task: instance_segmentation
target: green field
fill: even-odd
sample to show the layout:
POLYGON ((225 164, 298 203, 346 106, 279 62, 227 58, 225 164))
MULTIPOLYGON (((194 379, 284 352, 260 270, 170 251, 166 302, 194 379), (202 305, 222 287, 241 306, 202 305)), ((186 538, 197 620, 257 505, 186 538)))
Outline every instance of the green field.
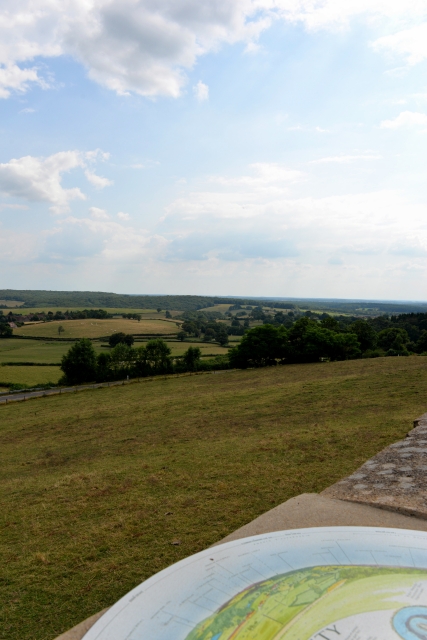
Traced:
MULTIPOLYGON (((222 347, 215 343, 190 342, 185 341, 181 342, 170 342, 166 341, 172 352, 172 356, 176 356, 183 355, 186 350, 190 347, 196 347, 200 349, 202 354, 202 357, 208 355, 223 355, 228 353, 229 349, 226 347, 222 347)), ((139 343, 135 343, 134 346, 138 346, 139 343)))
MULTIPOLYGON (((27 366, 1 366, 4 363, 32 363, 51 364, 60 363, 62 357, 74 342, 45 342, 38 340, 20 340, 12 339, 0 339, 0 383, 8 383, 34 385, 41 385, 50 382, 57 382, 61 376, 58 367, 27 366)), ((187 342, 167 341, 173 356, 182 355, 190 346, 199 347, 202 353, 202 357, 226 354, 229 350, 214 343, 187 342)), ((108 345, 96 342, 92 343, 97 353, 110 351, 108 345)), ((134 347, 146 345, 147 340, 135 342, 134 347)))
POLYGON ((14 334, 19 335, 39 337, 58 337, 58 327, 62 326, 64 330, 60 335, 61 338, 97 338, 110 335, 115 332, 123 332, 129 334, 176 334, 178 330, 175 321, 155 319, 144 319, 139 322, 137 320, 121 319, 108 319, 104 320, 88 319, 83 320, 73 320, 55 321, 43 323, 27 324, 19 328, 14 330, 14 334))
POLYGON ((0 516, 2 523, 1 552, 3 609, 0 620, 1 637, 10 640, 48 640, 116 600, 142 580, 175 561, 204 548, 269 509, 297 494, 322 490, 357 467, 389 443, 404 437, 416 417, 426 411, 427 358, 407 357, 299 365, 145 381, 126 386, 51 397, 0 407, 0 446, 2 485, 0 516))
POLYGON ((0 366, 0 385, 5 383, 18 384, 30 386, 44 385, 50 382, 56 384, 63 374, 63 373, 58 366, 0 366))
MULTIPOLYGON (((45 342, 38 340, 19 340, 13 339, 0 339, 0 365, 5 362, 14 362, 59 363, 62 357, 74 343, 72 342, 45 342)), ((184 341, 185 342, 166 340, 167 344, 171 349, 173 356, 182 355, 190 346, 200 348, 203 355, 207 354, 218 355, 224 354, 228 352, 228 348, 219 345, 215 343, 208 343, 184 341)), ((108 351, 108 347, 102 345, 98 342, 94 342, 93 345, 97 353, 108 351)), ((133 344, 136 348, 146 344, 148 340, 138 340, 133 344)))
MULTIPOLYGON (((16 362, 59 363, 62 357, 74 343, 70 342, 45 342, 38 340, 1 339, 0 342, 0 364, 6 362, 16 362)), ((95 349, 100 350, 99 342, 94 344, 95 349)))

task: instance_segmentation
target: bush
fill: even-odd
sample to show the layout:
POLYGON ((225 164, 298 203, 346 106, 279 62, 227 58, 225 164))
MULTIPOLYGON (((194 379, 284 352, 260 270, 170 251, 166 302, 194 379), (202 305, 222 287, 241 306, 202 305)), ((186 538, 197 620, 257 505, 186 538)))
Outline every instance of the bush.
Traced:
POLYGON ((385 356, 385 354, 382 350, 376 349, 368 349, 363 353, 362 357, 365 358, 374 358, 381 357, 385 356))

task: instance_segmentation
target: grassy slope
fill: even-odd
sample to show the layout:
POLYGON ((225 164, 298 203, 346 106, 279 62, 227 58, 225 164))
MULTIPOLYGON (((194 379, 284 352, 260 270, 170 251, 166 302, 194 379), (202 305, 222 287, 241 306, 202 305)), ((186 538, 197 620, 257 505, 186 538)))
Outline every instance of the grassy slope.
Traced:
POLYGON ((28 324, 14 330, 15 335, 19 335, 43 337, 58 337, 58 328, 61 324, 65 331, 59 336, 62 338, 78 338, 83 337, 94 338, 111 335, 114 332, 122 332, 132 334, 141 334, 145 333, 154 334, 172 334, 177 332, 178 328, 175 322, 164 320, 152 320, 144 319, 139 322, 135 320, 121 319, 105 320, 87 319, 81 320, 55 321, 44 323, 28 324))
POLYGON ((426 410, 427 359, 412 357, 301 365, 145 382, 124 387, 99 390, 0 407, 0 472, 3 476, 0 515, 2 522, 1 551, 3 610, 0 637, 10 640, 48 640, 97 610, 111 604, 140 581, 178 559, 202 549, 282 501, 303 492, 319 491, 355 469, 366 459, 407 432, 413 419, 426 410), (176 539, 182 542, 177 546, 170 544, 176 539))

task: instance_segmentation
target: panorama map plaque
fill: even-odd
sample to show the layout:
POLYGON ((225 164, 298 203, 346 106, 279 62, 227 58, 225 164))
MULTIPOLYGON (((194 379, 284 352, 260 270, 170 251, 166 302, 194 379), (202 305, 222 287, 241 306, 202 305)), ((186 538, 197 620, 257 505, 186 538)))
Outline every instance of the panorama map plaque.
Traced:
POLYGON ((83 637, 87 640, 427 640, 427 533, 409 530, 359 527, 331 527, 281 531, 242 539, 211 548, 183 560, 146 580, 116 603, 83 637))

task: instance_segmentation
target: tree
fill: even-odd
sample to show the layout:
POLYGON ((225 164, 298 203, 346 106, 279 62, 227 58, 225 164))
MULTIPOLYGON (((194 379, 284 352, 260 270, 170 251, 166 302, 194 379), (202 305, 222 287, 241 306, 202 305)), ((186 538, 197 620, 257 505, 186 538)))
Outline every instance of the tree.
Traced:
POLYGON ((149 340, 145 347, 145 359, 150 368, 153 373, 165 373, 172 370, 171 350, 166 343, 161 339, 149 340))
POLYGON ((288 334, 287 330, 281 326, 274 326, 270 324, 266 324, 254 328, 248 331, 242 338, 241 342, 238 346, 230 350, 230 365, 241 368, 268 366, 274 365, 285 357, 288 334))
POLYGON ((59 335, 65 331, 63 326, 61 325, 59 325, 58 328, 58 335, 61 336, 59 335))
POLYGON ((177 339, 181 341, 181 342, 184 341, 187 336, 186 332, 184 331, 179 331, 177 335, 177 339))
POLYGON ((110 367, 116 379, 129 374, 136 357, 135 350, 125 343, 120 341, 110 352, 110 367))
POLYGON ((341 334, 322 327, 314 320, 307 317, 303 317, 296 321, 289 331, 289 342, 287 355, 290 362, 315 362, 322 358, 329 358, 332 360, 338 360, 358 357, 360 354, 360 347, 355 334, 341 334))
POLYGON ((103 352, 98 355, 97 360, 97 365, 96 378, 97 382, 102 382, 110 380, 111 376, 111 370, 110 366, 111 362, 111 358, 110 353, 103 352))
POLYGON ((97 359, 91 340, 84 338, 75 343, 62 358, 61 363, 61 369, 64 373, 65 380, 69 384, 76 384, 93 381, 97 378, 97 359))
POLYGON ((160 313, 161 313, 162 309, 161 311, 161 308, 157 308, 157 312, 160 313))
POLYGON ((326 316, 321 319, 320 323, 322 327, 333 331, 338 332, 340 327, 338 322, 334 317, 330 316, 327 314, 324 315, 326 316))
POLYGON ((207 341, 209 341, 215 338, 215 332, 212 328, 208 327, 209 328, 206 328, 204 335, 204 339, 207 341))
POLYGON ((0 338, 7 338, 13 335, 13 329, 11 328, 7 322, 0 322, 0 338))
POLYGON ((118 332, 112 334, 109 339, 109 344, 111 347, 115 347, 117 345, 121 343, 128 345, 129 347, 133 345, 134 341, 134 337, 132 335, 123 333, 124 332, 118 332))
POLYGON ((379 332, 378 337, 378 345, 382 348, 387 351, 391 349, 394 351, 406 351, 406 345, 409 341, 409 337, 407 332, 403 329, 396 327, 391 328, 385 329, 379 332))
POLYGON ((198 370, 200 363, 201 356, 201 352, 200 348, 196 347, 189 347, 187 351, 183 354, 183 363, 188 371, 194 371, 198 370))
POLYGON ((215 338, 218 343, 222 346, 224 346, 228 344, 228 334, 225 328, 221 326, 219 330, 216 333, 215 338))
POLYGON ((422 353, 427 352, 427 330, 423 330, 416 345, 416 350, 418 353, 422 353))
POLYGON ((360 344, 360 347, 363 352, 369 349, 375 349, 377 342, 377 335, 375 331, 371 325, 367 321, 362 319, 358 319, 350 325, 349 329, 352 333, 356 335, 358 340, 360 344))
POLYGON ((171 311, 166 310, 165 314, 165 318, 170 319, 172 318, 172 316, 170 312, 171 311))

